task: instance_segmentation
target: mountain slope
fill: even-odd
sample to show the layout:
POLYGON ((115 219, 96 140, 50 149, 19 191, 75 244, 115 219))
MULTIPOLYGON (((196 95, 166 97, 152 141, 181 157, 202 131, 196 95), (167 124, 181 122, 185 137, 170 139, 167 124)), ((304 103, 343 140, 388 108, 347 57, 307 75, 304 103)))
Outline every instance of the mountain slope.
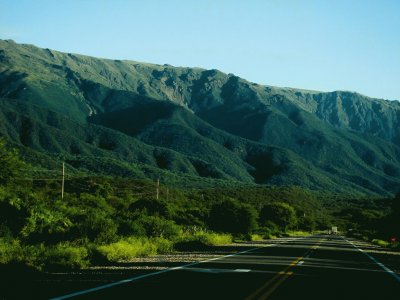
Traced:
POLYGON ((397 191, 400 181, 399 115, 400 107, 399 103, 367 98, 355 93, 341 92, 325 93, 264 86, 248 82, 231 74, 196 68, 179 68, 126 61, 100 59, 79 55, 69 54, 0 40, 0 97, 8 98, 1 103, 4 123, 0 131, 11 140, 39 151, 64 152, 74 155, 95 156, 100 154, 127 162, 141 163, 154 167, 192 175, 269 184, 293 184, 334 191, 339 191, 383 194, 397 191), (46 111, 41 113, 27 109, 21 114, 21 104, 46 111), (64 121, 51 121, 51 116, 63 115, 64 121), (65 121, 69 130, 60 131, 65 121), (60 122, 55 126, 48 126, 48 122, 60 122), (95 131, 94 143, 89 138, 95 131), (25 130, 33 124, 34 130, 25 130), (18 117, 10 117, 12 111, 18 117), (48 115, 45 122, 42 114, 48 115), (163 155, 154 155, 161 151, 163 155))
MULTIPOLYGON (((154 168, 159 168, 189 176, 209 177, 246 183, 256 181, 260 183, 271 182, 279 184, 285 183, 298 185, 303 184, 315 188, 327 188, 333 184, 329 181, 329 177, 314 170, 297 156, 284 150, 247 141, 216 130, 220 139, 223 139, 236 149, 226 150, 225 157, 218 152, 222 150, 222 146, 206 138, 202 141, 208 145, 203 149, 197 149, 194 154, 183 147, 178 147, 180 153, 163 147, 152 147, 141 142, 136 139, 107 128, 90 124, 80 124, 51 111, 18 101, 7 99, 1 99, 0 128, 0 133, 17 145, 21 145, 42 153, 62 155, 71 166, 105 174, 136 176, 143 177, 142 164, 154 168), (130 164, 139 164, 135 171, 124 169, 124 162, 130 164), (122 165, 104 165, 109 161, 121 161, 122 165), (317 176, 324 178, 327 182, 313 180, 317 176), (99 160, 95 166, 91 161, 93 157, 99 160), (219 159, 208 161, 213 155, 219 159), (245 151, 238 156, 233 153, 241 151, 245 151), (306 180, 307 173, 311 180, 306 180)), ((342 190, 349 191, 354 187, 344 184, 342 190)), ((173 142, 188 145, 179 138, 173 142)), ((196 141, 191 137, 190 143, 196 141)), ((176 146, 170 145, 172 149, 176 146)))
MULTIPOLYGON (((331 128, 311 115, 310 125, 313 121, 317 123, 312 132, 309 128, 300 127, 282 116, 275 125, 276 129, 270 124, 271 129, 266 132, 273 132, 274 136, 269 139, 281 148, 294 149, 299 156, 288 150, 284 157, 291 158, 291 168, 302 165, 305 157, 308 164, 308 170, 304 173, 316 182, 322 182, 324 177, 339 177, 342 184, 348 185, 355 182, 377 192, 381 191, 380 185, 390 189, 395 189, 398 184, 397 178, 400 174, 400 168, 392 161, 399 161, 400 153, 397 147, 383 140, 379 140, 374 137, 366 137, 362 139, 356 134, 339 131, 331 128)), ((159 101, 148 101, 139 103, 129 109, 95 116, 91 120, 103 125, 126 133, 136 137, 149 144, 170 148, 185 154, 192 154, 203 158, 214 165, 218 165, 232 156, 232 152, 237 155, 254 169, 256 173, 250 171, 257 183, 267 183, 272 178, 254 175, 262 170, 272 170, 276 168, 282 171, 288 167, 284 164, 265 164, 263 169, 260 165, 268 160, 268 156, 255 158, 253 153, 265 148, 264 143, 255 143, 226 133, 211 126, 185 109, 176 105, 159 101), (142 116, 153 116, 150 122, 143 122, 142 116)), ((300 180, 300 184, 306 184, 307 180, 297 174, 300 180)))

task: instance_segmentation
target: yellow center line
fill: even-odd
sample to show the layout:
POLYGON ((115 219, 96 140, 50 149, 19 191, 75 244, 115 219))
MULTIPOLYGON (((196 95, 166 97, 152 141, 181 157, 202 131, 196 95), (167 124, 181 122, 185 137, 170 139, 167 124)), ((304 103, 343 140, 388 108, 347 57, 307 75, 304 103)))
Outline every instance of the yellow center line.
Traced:
POLYGON ((290 268, 296 265, 301 261, 309 254, 314 250, 318 248, 324 239, 319 239, 317 243, 310 248, 306 252, 303 256, 299 257, 292 262, 283 270, 278 272, 273 278, 268 281, 253 293, 245 299, 247 300, 258 299, 267 299, 281 284, 293 274, 293 272, 288 272, 290 268))

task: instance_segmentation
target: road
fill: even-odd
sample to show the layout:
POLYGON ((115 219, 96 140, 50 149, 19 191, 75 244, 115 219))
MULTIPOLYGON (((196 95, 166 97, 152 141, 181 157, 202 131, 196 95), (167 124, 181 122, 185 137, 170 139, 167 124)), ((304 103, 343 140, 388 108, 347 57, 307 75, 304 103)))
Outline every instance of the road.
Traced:
POLYGON ((400 255, 391 255, 378 251, 374 254, 370 245, 357 242, 338 236, 316 235, 304 238, 278 239, 273 242, 267 242, 259 247, 251 249, 246 247, 236 249, 237 253, 204 262, 182 266, 173 265, 174 269, 166 269, 155 272, 140 272, 130 277, 118 279, 106 283, 102 282, 86 284, 70 282, 68 290, 48 288, 52 297, 60 299, 223 299, 269 299, 273 300, 286 299, 380 299, 400 299, 400 276, 395 272, 390 274, 391 270, 400 270, 400 255), (358 249, 367 250, 367 255, 358 249))

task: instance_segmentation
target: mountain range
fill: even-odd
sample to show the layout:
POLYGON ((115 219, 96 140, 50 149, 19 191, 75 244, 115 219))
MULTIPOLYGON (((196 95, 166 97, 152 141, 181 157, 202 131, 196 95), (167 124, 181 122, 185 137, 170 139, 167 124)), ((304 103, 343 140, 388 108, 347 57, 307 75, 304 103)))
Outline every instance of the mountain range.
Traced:
POLYGON ((328 192, 367 195, 389 195, 400 190, 400 102, 369 98, 357 93, 344 91, 324 92, 267 86, 249 82, 237 76, 219 71, 151 64, 132 61, 103 59, 40 48, 7 40, 0 40, 0 135, 19 148, 25 160, 40 168, 54 168, 63 160, 73 172, 142 178, 156 178, 161 176, 165 182, 221 184, 242 184, 295 185, 328 192))

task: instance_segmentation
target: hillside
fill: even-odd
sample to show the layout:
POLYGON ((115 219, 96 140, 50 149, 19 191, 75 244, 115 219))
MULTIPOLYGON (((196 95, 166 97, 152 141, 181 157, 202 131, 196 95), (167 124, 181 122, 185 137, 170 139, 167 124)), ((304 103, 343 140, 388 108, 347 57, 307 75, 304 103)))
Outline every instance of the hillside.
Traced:
MULTIPOLYGON (((17 44, 11 41, 0 41, 0 60, 1 134, 20 147, 32 149, 39 153, 61 154, 88 159, 99 158, 118 160, 121 165, 138 164, 166 172, 171 176, 197 176, 251 184, 296 185, 335 192, 369 194, 389 194, 397 191, 400 184, 400 103, 365 97, 356 93, 344 92, 324 93, 258 85, 230 74, 196 68, 180 68, 127 61, 100 59, 17 44)), ((83 168, 88 171, 113 174, 113 167, 94 168, 90 166, 77 164, 76 168, 83 168)), ((138 176, 131 172, 118 172, 127 176, 138 176)))

